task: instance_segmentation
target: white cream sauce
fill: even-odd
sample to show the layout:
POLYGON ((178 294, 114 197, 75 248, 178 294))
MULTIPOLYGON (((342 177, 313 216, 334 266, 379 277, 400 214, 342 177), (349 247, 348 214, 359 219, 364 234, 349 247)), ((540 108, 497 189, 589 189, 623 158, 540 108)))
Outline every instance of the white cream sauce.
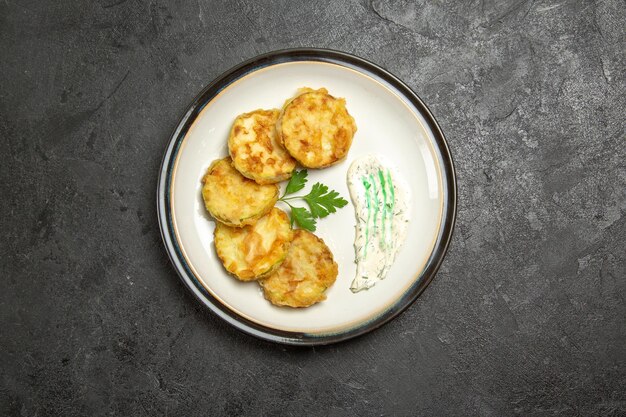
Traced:
POLYGON ((351 165, 347 174, 347 180, 351 198, 354 204, 357 223, 356 227, 355 250, 357 269, 356 276, 351 285, 350 289, 355 292, 370 288, 385 277, 395 259, 398 252, 406 237, 410 207, 410 196, 407 184, 389 164, 383 164, 380 158, 372 155, 368 155, 356 159, 351 165))

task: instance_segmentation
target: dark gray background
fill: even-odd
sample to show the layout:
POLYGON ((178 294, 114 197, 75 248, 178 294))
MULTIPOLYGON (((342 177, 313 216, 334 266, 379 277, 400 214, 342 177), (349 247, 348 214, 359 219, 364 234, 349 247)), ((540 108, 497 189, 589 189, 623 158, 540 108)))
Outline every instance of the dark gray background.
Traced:
POLYGON ((473 415, 626 415, 626 214, 625 116, 626 100, 626 2, 619 0, 579 1, 560 0, 369 2, 213 2, 102 0, 92 2, 0 0, 0 133, 3 157, 0 166, 0 275, 0 415, 65 415, 473 415), (248 337, 214 317, 187 292, 171 267, 162 246, 156 219, 155 190, 162 152, 179 117, 196 93, 221 72, 259 53, 296 46, 328 47, 352 53, 382 65, 410 85, 427 102, 446 134, 457 166, 459 193, 458 220, 450 250, 437 277, 416 303, 397 319, 373 333, 346 343, 313 349, 277 346, 248 337))

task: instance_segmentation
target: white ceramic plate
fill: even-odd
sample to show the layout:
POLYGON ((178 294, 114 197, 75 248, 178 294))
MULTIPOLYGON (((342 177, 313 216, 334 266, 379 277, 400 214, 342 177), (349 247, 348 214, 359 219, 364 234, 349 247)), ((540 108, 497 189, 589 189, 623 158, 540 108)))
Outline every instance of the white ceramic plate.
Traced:
POLYGON ((433 277, 444 256, 453 229, 456 203, 456 190, 453 164, 443 134, 428 109, 406 85, 380 67, 356 57, 335 51, 311 49, 299 49, 270 53, 248 61, 220 76, 196 98, 180 122, 167 148, 162 165, 158 190, 159 219, 165 246, 175 267, 188 288, 211 310, 239 329, 264 339, 291 344, 325 344, 347 339, 369 331, 392 319, 416 299, 433 277), (324 170, 309 170, 309 181, 304 191, 317 181, 324 183, 350 201, 346 180, 347 169, 354 159, 367 154, 381 155, 393 163, 398 171, 408 182, 413 203, 407 238, 386 279, 367 291, 352 293, 349 288, 356 271, 354 260, 355 215, 352 203, 326 218, 319 220, 316 233, 329 246, 339 266, 339 274, 335 283, 327 292, 327 300, 306 309, 296 309, 274 306, 265 300, 257 283, 243 283, 228 275, 217 258, 213 244, 214 222, 204 208, 201 195, 201 179, 211 161, 228 155, 227 138, 232 122, 238 114, 261 108, 279 108, 303 86, 314 88, 326 87, 333 96, 346 98, 348 111, 355 119, 358 129, 348 156, 344 161, 324 170))

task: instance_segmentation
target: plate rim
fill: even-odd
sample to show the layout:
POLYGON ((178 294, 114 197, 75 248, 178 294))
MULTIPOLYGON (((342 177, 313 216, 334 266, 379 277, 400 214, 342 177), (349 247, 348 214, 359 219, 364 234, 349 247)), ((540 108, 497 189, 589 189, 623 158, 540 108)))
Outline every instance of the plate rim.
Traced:
POLYGON ((180 279, 202 304, 219 317, 244 333, 269 341, 285 344, 311 346, 335 343, 354 338, 374 330, 394 319, 416 301, 433 279, 445 257, 454 231, 457 206, 457 182, 453 159, 443 132, 430 110, 417 94, 400 79, 381 67, 367 60, 348 53, 330 49, 314 48, 292 48, 268 52, 249 59, 222 73, 201 90, 187 107, 168 140, 160 167, 157 188, 157 213, 161 237, 169 258, 180 279), (381 314, 370 320, 362 322, 353 327, 332 333, 314 334, 282 330, 258 324, 240 316, 214 298, 197 279, 183 256, 173 229, 170 205, 170 192, 173 166, 180 146, 189 129, 200 114, 205 105, 218 95, 220 91, 241 77, 263 68, 286 62, 304 62, 309 61, 324 62, 349 68, 380 79, 389 84, 421 114, 433 135, 433 147, 441 159, 442 182, 444 187, 442 221, 432 252, 419 276, 406 292, 381 314))

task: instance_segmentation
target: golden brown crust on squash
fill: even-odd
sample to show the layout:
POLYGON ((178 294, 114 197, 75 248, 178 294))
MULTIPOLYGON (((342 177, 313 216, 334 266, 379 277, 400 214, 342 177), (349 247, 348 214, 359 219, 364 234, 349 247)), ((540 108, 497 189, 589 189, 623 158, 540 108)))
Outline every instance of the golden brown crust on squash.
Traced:
POLYGON ((227 226, 223 224, 217 224, 214 234, 214 242, 217 254, 227 271, 242 281, 249 281, 257 279, 272 272, 285 259, 293 234, 287 214, 278 208, 273 208, 269 213, 261 218, 253 225, 238 228, 227 226))
POLYGON ((299 229, 294 231, 294 236, 285 259, 281 265, 270 275, 259 281, 266 299, 278 306, 301 307, 307 307, 326 299, 325 292, 336 280, 338 273, 338 267, 331 252, 322 239, 305 230, 299 229))
POLYGON ((259 110, 241 114, 235 120, 231 129, 228 141, 229 152, 235 168, 244 176, 254 180, 260 184, 267 184, 276 183, 289 178, 296 166, 296 162, 276 139, 276 123, 280 113, 278 109, 268 110, 259 110))
POLYGON ((293 157, 302 165, 309 168, 321 168, 329 166, 343 159, 347 154, 351 146, 354 135, 357 129, 354 119, 347 111, 345 99, 332 97, 325 88, 314 90, 307 88, 302 88, 296 97, 286 102, 277 123, 278 140, 293 157))
POLYGON ((266 185, 261 185, 241 175, 233 166, 230 157, 213 161, 202 180, 202 194, 206 209, 217 221, 233 227, 240 227, 254 223, 261 217, 270 211, 278 199, 279 188, 276 184, 266 185))

